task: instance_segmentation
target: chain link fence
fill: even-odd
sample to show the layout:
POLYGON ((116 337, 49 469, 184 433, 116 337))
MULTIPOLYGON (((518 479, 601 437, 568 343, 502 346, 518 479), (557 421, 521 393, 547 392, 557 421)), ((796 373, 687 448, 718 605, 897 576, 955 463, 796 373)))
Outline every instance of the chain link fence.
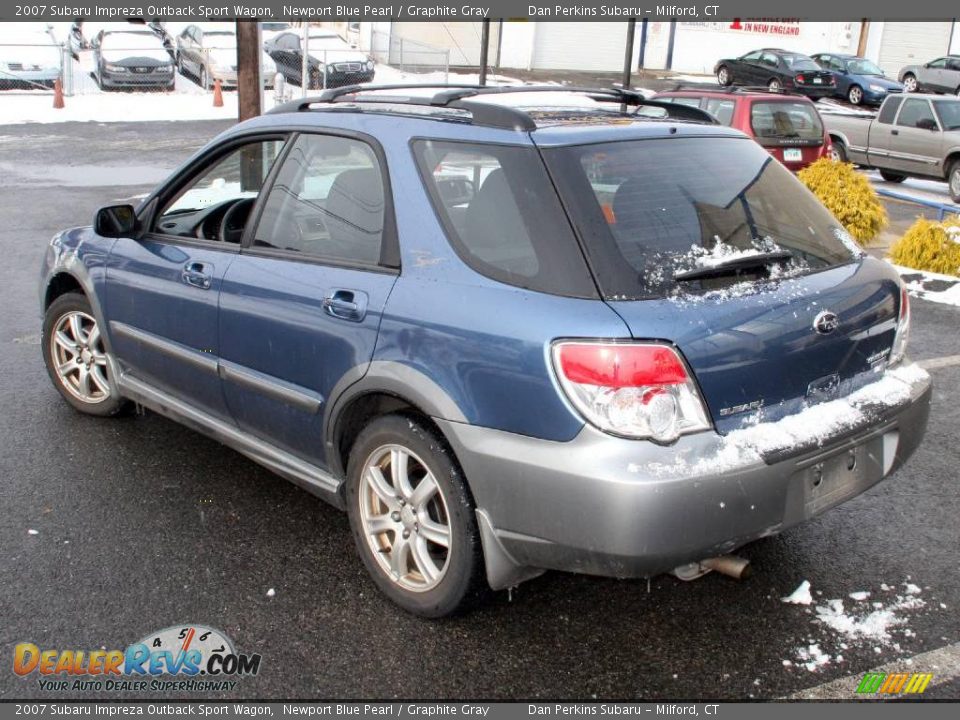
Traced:
POLYGON ((56 80, 63 80, 65 63, 63 46, 52 43, 25 43, 5 42, 0 44, 0 91, 18 91, 48 93, 52 92, 56 80))
MULTIPOLYGON (((378 31, 372 31, 370 40, 371 44, 370 53, 377 63, 387 65, 403 75, 437 75, 443 77, 431 77, 431 81, 447 82, 449 76, 450 60, 450 50, 433 46, 422 42, 378 31)), ((417 78, 413 77, 411 81, 416 82, 417 78)))

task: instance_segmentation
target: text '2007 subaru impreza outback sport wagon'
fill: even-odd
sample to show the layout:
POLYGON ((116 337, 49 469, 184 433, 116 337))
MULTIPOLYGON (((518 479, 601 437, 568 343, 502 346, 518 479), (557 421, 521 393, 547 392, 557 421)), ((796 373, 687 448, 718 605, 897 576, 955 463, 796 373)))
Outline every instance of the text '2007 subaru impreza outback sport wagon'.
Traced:
POLYGON ((929 412, 930 377, 905 358, 910 316, 907 295, 891 266, 864 255, 814 196, 760 146, 697 109, 651 101, 617 90, 538 93, 538 88, 468 88, 422 90, 347 88, 283 106, 221 134, 138 206, 104 207, 93 225, 54 236, 42 267, 43 353, 53 382, 70 405, 91 415, 116 415, 134 402, 209 434, 348 512, 360 555, 382 592, 411 612, 429 616, 449 614, 483 589, 508 588, 549 568, 630 579, 668 571, 694 578, 741 545, 786 529, 855 496, 894 472, 921 442, 929 412))

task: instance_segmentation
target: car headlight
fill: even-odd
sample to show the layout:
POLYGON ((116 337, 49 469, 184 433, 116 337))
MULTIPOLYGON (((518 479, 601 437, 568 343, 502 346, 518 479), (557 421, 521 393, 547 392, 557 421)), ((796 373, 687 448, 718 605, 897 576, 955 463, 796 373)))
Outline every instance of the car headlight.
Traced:
POLYGON ((368 71, 372 71, 374 69, 374 65, 373 61, 368 59, 366 63, 366 68, 368 71))
POLYGON ((883 93, 887 92, 887 88, 879 85, 872 84, 868 86, 870 91, 879 93, 883 93))
POLYGON ((105 69, 110 72, 115 72, 119 73, 126 72, 127 68, 124 66, 108 63, 105 64, 105 69))

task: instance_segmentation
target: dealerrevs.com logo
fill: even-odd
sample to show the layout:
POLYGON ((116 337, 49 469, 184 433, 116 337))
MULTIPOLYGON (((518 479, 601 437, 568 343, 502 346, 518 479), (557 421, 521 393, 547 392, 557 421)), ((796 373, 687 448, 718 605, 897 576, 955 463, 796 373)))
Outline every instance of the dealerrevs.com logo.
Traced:
POLYGON ((220 631, 199 624, 187 624, 167 628, 147 636, 123 650, 42 649, 37 644, 22 642, 14 647, 13 672, 22 677, 36 675, 41 689, 47 691, 98 691, 115 692, 162 691, 214 691, 233 690, 239 678, 258 675, 261 663, 261 655, 237 653, 230 638, 220 631))

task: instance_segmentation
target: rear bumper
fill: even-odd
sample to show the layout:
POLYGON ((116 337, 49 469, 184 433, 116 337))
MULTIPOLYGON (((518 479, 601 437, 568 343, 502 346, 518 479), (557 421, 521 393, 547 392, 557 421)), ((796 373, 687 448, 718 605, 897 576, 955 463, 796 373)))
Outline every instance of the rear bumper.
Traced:
POLYGON ((930 377, 922 373, 903 390, 898 401, 865 415, 864 422, 813 444, 792 444, 774 451, 750 452, 732 445, 730 439, 709 432, 686 436, 670 447, 612 437, 587 426, 569 443, 555 443, 460 423, 439 421, 467 475, 480 515, 490 585, 503 588, 544 568, 624 578, 651 576, 697 560, 730 552, 751 541, 783 531, 860 494, 899 468, 921 443, 928 417, 931 392, 930 377))
POLYGON ((814 86, 805 86, 796 86, 792 89, 798 93, 810 98, 818 99, 834 95, 837 91, 836 85, 814 86))

